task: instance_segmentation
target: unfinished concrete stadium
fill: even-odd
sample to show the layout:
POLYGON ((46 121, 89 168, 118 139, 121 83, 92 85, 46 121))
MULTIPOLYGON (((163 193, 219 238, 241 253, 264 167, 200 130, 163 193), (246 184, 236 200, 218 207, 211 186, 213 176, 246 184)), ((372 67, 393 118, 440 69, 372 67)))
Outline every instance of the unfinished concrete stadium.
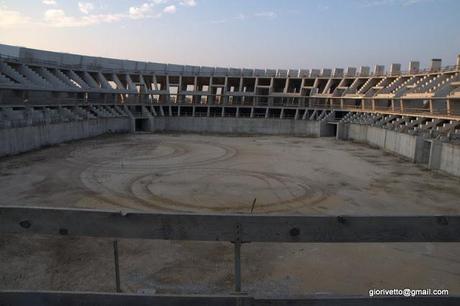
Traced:
POLYGON ((444 67, 438 58, 425 70, 414 60, 404 72, 399 64, 392 64, 387 72, 385 66, 302 70, 243 69, 173 65, 66 54, 0 44, 0 280, 0 305, 26 305, 32 301, 40 301, 37 305, 124 305, 134 303, 142 305, 366 305, 452 305, 460 303, 460 127, 460 54, 456 66, 444 67), (449 296, 368 297, 371 288, 449 289, 449 296))

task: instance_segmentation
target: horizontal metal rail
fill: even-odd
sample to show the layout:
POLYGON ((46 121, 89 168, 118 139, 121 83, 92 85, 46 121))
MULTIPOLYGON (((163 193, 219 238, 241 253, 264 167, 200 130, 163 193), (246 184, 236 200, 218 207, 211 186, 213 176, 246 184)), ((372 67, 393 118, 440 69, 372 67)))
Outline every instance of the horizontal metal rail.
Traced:
POLYGON ((351 242, 460 242, 460 216, 455 215, 449 216, 300 216, 250 215, 171 214, 140 212, 123 212, 95 210, 45 208, 0 207, 0 233, 23 233, 38 234, 151 239, 172 240, 264 242, 326 242, 330 243, 351 242))
POLYGON ((56 305, 77 306, 87 306, 91 305, 104 306, 123 306, 127 305, 146 306, 172 306, 180 305, 195 306, 237 306, 272 306, 276 305, 287 306, 303 306, 307 305, 324 306, 382 306, 386 305, 397 306, 458 306, 460 298, 456 296, 404 297, 376 297, 338 296, 308 296, 296 298, 256 298, 248 296, 228 295, 217 296, 209 295, 199 295, 195 296, 183 295, 146 295, 103 293, 71 292, 31 291, 0 291, 0 306, 7 306, 13 305, 18 306, 52 306, 56 305))

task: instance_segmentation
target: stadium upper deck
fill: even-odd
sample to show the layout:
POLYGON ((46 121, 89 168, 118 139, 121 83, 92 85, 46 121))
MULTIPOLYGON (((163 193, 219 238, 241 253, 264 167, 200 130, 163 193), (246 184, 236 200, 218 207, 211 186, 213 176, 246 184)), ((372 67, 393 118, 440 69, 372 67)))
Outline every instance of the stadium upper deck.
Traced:
POLYGON ((0 105, 47 105, 73 103, 195 105, 277 107, 321 108, 399 114, 414 114, 436 118, 458 119, 460 115, 460 55, 456 66, 442 67, 441 59, 433 59, 430 68, 420 69, 419 62, 410 62, 408 71, 401 71, 401 64, 392 64, 388 72, 383 65, 376 65, 373 70, 368 67, 341 69, 283 70, 239 69, 174 65, 103 58, 52 52, 4 45, 0 45, 0 105))

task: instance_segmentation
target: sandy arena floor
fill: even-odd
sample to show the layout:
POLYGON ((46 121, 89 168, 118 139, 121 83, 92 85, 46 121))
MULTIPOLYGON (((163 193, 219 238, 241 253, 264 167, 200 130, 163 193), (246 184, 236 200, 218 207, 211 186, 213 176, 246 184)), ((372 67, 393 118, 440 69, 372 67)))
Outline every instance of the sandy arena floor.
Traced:
MULTIPOLYGON (((0 159, 0 205, 101 208, 171 212, 228 212, 249 213, 252 202, 256 198, 255 213, 329 215, 401 215, 460 214, 460 180, 440 173, 431 172, 395 157, 365 146, 323 138, 202 136, 198 135, 163 135, 139 134, 103 137, 66 144, 14 157, 0 159)), ((242 248, 243 289, 251 294, 269 296, 323 293, 366 295, 371 288, 448 288, 451 294, 460 294, 460 244, 271 244, 251 243, 242 248)), ((0 289, 28 289, 113 291, 114 285, 112 242, 106 239, 88 239, 45 237, 22 237, 6 235, 0 237, 0 289)), ((232 245, 225 243, 209 243, 158 241, 120 240, 120 253, 122 290, 127 292, 190 293, 226 293, 232 290, 232 245)))

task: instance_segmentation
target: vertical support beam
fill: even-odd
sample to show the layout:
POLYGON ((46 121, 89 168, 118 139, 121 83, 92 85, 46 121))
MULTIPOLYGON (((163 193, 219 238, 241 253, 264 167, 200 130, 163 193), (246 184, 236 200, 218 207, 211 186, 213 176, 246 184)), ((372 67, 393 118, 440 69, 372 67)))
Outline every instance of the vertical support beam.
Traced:
POLYGON ((225 107, 222 107, 221 113, 221 117, 225 117, 225 107))
POLYGON ((234 244, 234 274, 235 280, 234 278, 235 284, 235 292, 240 294, 241 290, 241 242, 239 241, 235 241, 234 244))
POLYGON ((115 278, 116 288, 116 292, 121 292, 120 278, 119 263, 118 245, 118 241, 114 239, 113 244, 114 255, 115 273, 115 278))

